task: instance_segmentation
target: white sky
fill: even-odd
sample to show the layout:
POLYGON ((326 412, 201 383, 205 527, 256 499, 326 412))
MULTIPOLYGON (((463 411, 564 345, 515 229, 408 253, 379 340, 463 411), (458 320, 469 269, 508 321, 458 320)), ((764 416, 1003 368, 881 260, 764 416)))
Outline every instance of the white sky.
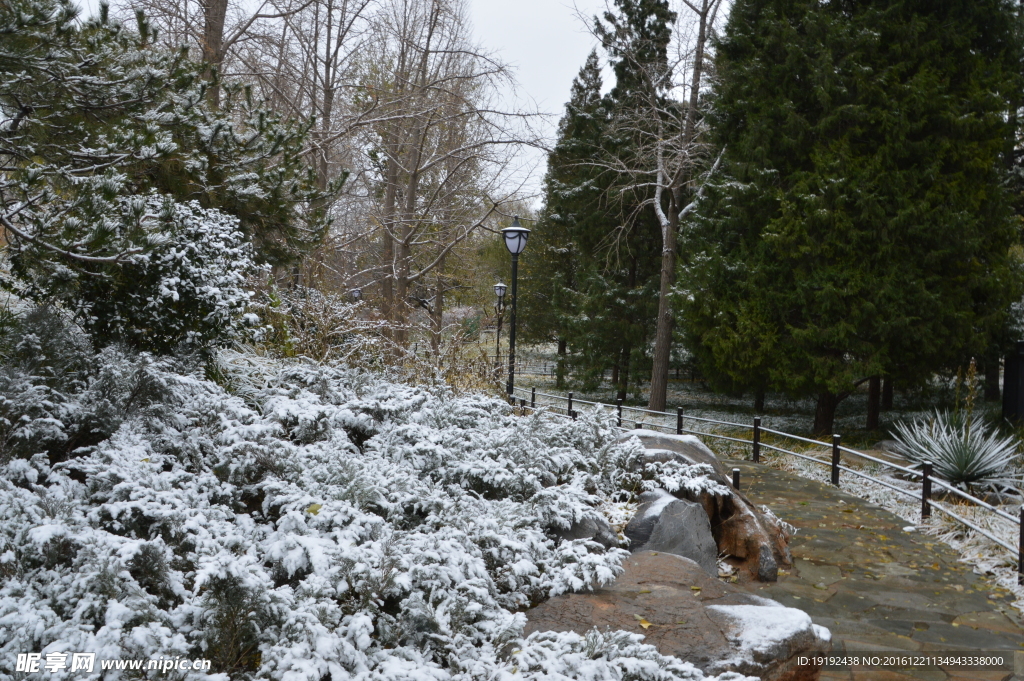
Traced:
MULTIPOLYGON (((521 99, 532 100, 539 111, 552 114, 543 130, 547 136, 552 136, 568 99, 572 82, 596 42, 578 16, 582 14, 589 21, 606 8, 603 0, 466 0, 476 41, 515 69, 521 99)), ((535 168, 526 190, 532 193, 539 192, 546 158, 540 150, 524 150, 524 162, 535 168)), ((609 75, 605 73, 605 88, 610 88, 609 75)))
POLYGON ((516 67, 517 78, 524 94, 534 99, 541 110, 560 116, 569 95, 571 83, 596 42, 576 15, 575 5, 588 19, 604 9, 604 0, 500 0, 468 0, 474 35, 481 44, 494 52, 505 62, 516 67))

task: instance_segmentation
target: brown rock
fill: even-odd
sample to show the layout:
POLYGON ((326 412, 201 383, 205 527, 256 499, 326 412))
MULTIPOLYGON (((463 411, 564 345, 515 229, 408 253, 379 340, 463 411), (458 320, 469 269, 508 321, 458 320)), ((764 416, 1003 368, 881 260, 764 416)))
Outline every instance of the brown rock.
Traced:
POLYGON ((731 481, 724 467, 712 451, 694 436, 661 434, 653 431, 634 431, 626 435, 636 435, 648 450, 646 458, 652 461, 666 461, 674 459, 689 464, 707 463, 718 473, 721 483, 729 487, 732 492, 727 496, 687 493, 683 489, 675 494, 679 497, 701 504, 708 515, 718 552, 738 559, 739 567, 760 581, 776 581, 778 568, 791 566, 792 559, 788 546, 790 537, 785 528, 772 516, 761 513, 745 495, 731 488, 731 481))
POLYGON ((707 673, 716 674, 731 671, 762 677, 765 681, 808 681, 818 678, 819 667, 797 665, 797 657, 826 653, 831 647, 827 630, 813 625, 805 613, 747 593, 709 576, 692 560, 665 553, 639 552, 626 560, 624 573, 610 585, 591 594, 569 594, 552 599, 527 612, 526 633, 549 630, 585 633, 594 627, 626 630, 644 635, 645 642, 656 646, 662 654, 671 655, 690 662, 707 673))

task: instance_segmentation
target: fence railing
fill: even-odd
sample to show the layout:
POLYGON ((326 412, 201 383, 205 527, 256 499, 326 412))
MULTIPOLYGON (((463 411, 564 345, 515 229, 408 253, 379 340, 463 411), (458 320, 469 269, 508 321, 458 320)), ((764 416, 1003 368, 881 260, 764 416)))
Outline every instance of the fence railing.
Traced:
POLYGON ((745 424, 687 415, 681 406, 674 413, 657 411, 625 405, 618 399, 614 405, 575 398, 572 392, 564 396, 523 388, 516 388, 514 397, 519 397, 519 406, 535 409, 539 406, 556 415, 576 419, 579 412, 575 407, 584 405, 615 410, 618 428, 625 431, 638 428, 711 438, 750 446, 752 462, 759 463, 761 450, 766 449, 830 467, 832 485, 840 487, 840 473, 848 473, 884 487, 920 503, 922 518, 930 517, 933 508, 959 523, 979 533, 1017 556, 1018 583, 1024 584, 1024 504, 1018 518, 933 476, 931 464, 926 462, 919 470, 884 460, 842 445, 840 435, 833 435, 831 442, 824 442, 764 427, 759 417, 754 418, 752 423, 745 424), (1014 546, 952 510, 949 504, 933 499, 934 487, 950 495, 1018 526, 1018 546, 1014 546), (842 464, 844 455, 852 456, 901 473, 913 482, 920 478, 920 492, 903 488, 842 464), (823 459, 763 441, 763 434, 772 435, 783 443, 789 440, 828 450, 830 457, 823 459), (696 429, 702 424, 728 429, 730 434, 696 429), (736 430, 750 432, 750 439, 737 436, 736 430))
MULTIPOLYGON (((544 361, 530 360, 523 360, 517 359, 515 363, 515 370, 517 375, 532 375, 555 376, 557 372, 557 363, 544 361)), ((497 358, 492 354, 488 359, 493 363, 495 370, 503 374, 507 372, 508 368, 508 355, 503 355, 497 358)))

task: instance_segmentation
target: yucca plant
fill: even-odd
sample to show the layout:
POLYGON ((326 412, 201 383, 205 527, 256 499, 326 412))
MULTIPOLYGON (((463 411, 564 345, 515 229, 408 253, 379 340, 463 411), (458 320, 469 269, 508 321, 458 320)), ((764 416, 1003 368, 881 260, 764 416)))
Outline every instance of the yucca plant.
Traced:
POLYGON ((1019 491, 1022 475, 1014 470, 1019 444, 1014 436, 1002 436, 989 424, 972 416, 971 412, 936 412, 929 419, 910 423, 896 423, 894 435, 899 453, 917 464, 931 460, 935 475, 961 489, 982 488, 1000 494, 1019 491))

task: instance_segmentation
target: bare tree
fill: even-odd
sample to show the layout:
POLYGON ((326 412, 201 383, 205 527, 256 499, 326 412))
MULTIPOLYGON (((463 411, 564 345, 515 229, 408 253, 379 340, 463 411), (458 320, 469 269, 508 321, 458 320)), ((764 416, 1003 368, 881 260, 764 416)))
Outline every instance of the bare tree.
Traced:
POLYGON ((283 19, 311 4, 313 0, 296 3, 286 9, 276 8, 270 0, 263 0, 253 12, 239 4, 233 5, 227 0, 138 0, 120 3, 114 9, 122 14, 143 11, 166 43, 174 47, 185 45, 198 47, 199 56, 207 68, 204 76, 212 83, 207 91, 208 101, 216 107, 220 101, 220 79, 226 75, 225 67, 232 49, 253 37, 255 28, 262 22, 283 19))
MULTIPOLYGON (((374 171, 372 220, 378 228, 379 251, 374 273, 380 281, 384 316, 393 324, 395 342, 401 345, 408 341, 407 323, 413 288, 444 265, 451 251, 494 217, 518 187, 507 187, 515 149, 525 141, 517 122, 525 117, 499 111, 494 104, 497 87, 512 84, 507 68, 470 42, 462 0, 393 0, 379 16, 363 87, 374 113, 372 122, 365 126, 363 149, 374 171)), ((442 314, 444 286, 434 286, 433 315, 442 314)))
POLYGON ((623 40, 598 26, 596 33, 618 59, 627 60, 634 71, 643 75, 639 80, 642 85, 631 92, 629 105, 616 111, 613 124, 614 134, 631 141, 619 149, 614 157, 593 160, 596 164, 620 176, 613 189, 625 195, 645 197, 638 206, 653 209, 661 229, 662 242, 658 312, 656 325, 649 405, 652 410, 665 409, 674 318, 670 297, 674 283, 680 224, 695 208, 703 193, 701 170, 707 168, 708 146, 702 136, 701 94, 707 83, 708 52, 717 16, 723 0, 681 0, 682 6, 677 16, 667 65, 649 59, 650 47, 639 40, 623 40))

